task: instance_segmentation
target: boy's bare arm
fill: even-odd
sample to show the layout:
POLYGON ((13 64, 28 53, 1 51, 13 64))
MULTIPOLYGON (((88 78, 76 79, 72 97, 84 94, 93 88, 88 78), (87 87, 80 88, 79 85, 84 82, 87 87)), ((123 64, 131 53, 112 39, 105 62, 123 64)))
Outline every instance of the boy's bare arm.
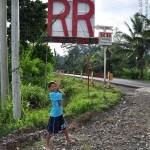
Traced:
POLYGON ((65 93, 63 92, 59 89, 57 90, 61 93, 62 93, 63 96, 65 96, 65 93))
POLYGON ((58 77, 57 86, 59 90, 60 87, 62 74, 60 70, 58 73, 58 77))
POLYGON ((59 89, 60 87, 62 74, 60 70, 58 73, 58 80, 57 84, 58 90, 61 94, 62 93, 63 96, 66 94, 59 89))

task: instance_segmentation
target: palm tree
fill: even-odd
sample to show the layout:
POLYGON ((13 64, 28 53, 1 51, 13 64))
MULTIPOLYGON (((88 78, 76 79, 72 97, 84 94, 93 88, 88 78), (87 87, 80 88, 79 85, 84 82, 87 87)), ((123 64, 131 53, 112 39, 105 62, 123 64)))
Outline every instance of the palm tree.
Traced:
POLYGON ((121 43, 124 50, 133 51, 133 53, 132 53, 137 59, 137 68, 140 69, 141 69, 141 78, 143 78, 143 74, 144 56, 146 52, 150 47, 150 29, 146 28, 150 23, 148 19, 144 16, 139 14, 140 13, 136 13, 133 18, 131 18, 132 25, 132 29, 125 21, 125 24, 127 27, 129 31, 130 35, 126 34, 127 33, 122 33, 122 43, 121 43))

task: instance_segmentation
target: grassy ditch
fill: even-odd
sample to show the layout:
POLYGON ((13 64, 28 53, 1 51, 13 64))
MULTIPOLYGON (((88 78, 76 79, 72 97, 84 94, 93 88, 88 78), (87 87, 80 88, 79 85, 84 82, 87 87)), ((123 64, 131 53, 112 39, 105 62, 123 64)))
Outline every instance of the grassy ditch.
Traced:
POLYGON ((109 109, 115 105, 119 102, 124 93, 121 90, 114 87, 108 86, 106 86, 106 97, 104 100, 104 87, 102 83, 96 82, 96 81, 91 84, 90 85, 89 95, 87 89, 88 89, 87 84, 87 80, 80 81, 82 80, 75 78, 74 79, 72 78, 65 77, 63 80, 62 84, 63 90, 66 94, 66 95, 64 98, 64 114, 67 116, 71 116, 72 121, 81 121, 85 122, 88 121, 88 118, 95 113, 102 111, 105 111, 109 109))

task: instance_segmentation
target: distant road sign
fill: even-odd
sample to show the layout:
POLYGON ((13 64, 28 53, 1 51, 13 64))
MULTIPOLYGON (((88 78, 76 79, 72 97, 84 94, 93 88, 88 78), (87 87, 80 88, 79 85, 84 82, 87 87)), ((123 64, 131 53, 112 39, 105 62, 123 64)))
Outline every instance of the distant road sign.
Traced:
POLYGON ((99 45, 112 45, 112 33, 110 32, 99 32, 99 45))

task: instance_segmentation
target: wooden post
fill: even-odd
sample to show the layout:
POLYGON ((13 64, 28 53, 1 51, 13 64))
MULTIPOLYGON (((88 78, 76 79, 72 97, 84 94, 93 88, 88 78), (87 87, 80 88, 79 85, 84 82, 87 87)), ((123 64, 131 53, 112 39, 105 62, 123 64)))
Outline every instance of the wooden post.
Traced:
POLYGON ((83 77, 82 76, 82 74, 83 74, 81 69, 81 82, 83 77))
POLYGON ((108 70, 108 86, 110 86, 110 72, 108 70))
POLYGON ((91 85, 93 82, 93 70, 91 73, 91 85))
POLYGON ((75 72, 73 70, 73 80, 75 77, 75 72))

